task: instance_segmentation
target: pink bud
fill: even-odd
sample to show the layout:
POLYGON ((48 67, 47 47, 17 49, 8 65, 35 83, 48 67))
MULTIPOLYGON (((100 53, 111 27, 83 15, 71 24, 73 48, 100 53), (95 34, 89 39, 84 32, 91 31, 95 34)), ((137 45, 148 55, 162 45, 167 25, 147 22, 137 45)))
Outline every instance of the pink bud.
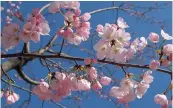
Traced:
POLYGON ((92 81, 93 80, 97 78, 97 70, 93 67, 91 67, 89 71, 89 77, 92 81))
POLYGON ((160 66, 160 62, 157 60, 152 60, 149 65, 150 69, 154 70, 158 68, 160 66))
POLYGON ((154 43, 158 43, 159 41, 159 35, 155 33, 151 32, 149 35, 149 40, 154 43))
POLYGON ((86 58, 85 60, 84 58, 84 63, 87 65, 92 63, 90 62, 92 62, 90 58, 86 58))
POLYGON ((75 11, 75 15, 78 16, 80 15, 81 11, 80 9, 76 9, 75 11))
POLYGON ((163 53, 168 56, 173 52, 173 45, 172 44, 168 44, 164 46, 163 49, 163 53))
POLYGON ((96 31, 99 32, 103 32, 103 26, 99 24, 98 26, 97 24, 97 28, 96 31))
POLYGON ((163 94, 159 94, 155 95, 154 99, 156 103, 161 105, 162 107, 163 108, 167 108, 168 104, 168 100, 166 96, 163 94))
POLYGON ((91 17, 90 13, 84 13, 81 17, 82 20, 84 21, 88 21, 91 17))

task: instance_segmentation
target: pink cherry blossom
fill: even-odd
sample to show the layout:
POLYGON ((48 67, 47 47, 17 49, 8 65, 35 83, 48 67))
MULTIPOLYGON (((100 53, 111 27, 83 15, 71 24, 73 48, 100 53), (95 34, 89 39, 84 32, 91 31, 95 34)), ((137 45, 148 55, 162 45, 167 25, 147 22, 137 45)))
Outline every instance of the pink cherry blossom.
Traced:
POLYGON ((52 80, 50 86, 51 90, 56 90, 61 86, 58 80, 52 80))
POLYGON ((91 83, 88 81, 84 79, 80 79, 82 80, 78 80, 78 89, 79 91, 83 90, 86 91, 91 89, 91 83))
POLYGON ((105 58, 108 52, 108 47, 107 44, 109 43, 104 40, 100 40, 95 44, 94 48, 97 52, 97 58, 101 59, 105 58))
POLYGON ((161 65, 167 67, 169 66, 170 62, 169 60, 165 59, 163 61, 162 59, 161 65))
POLYGON ((118 98, 118 102, 121 103, 127 104, 127 103, 135 100, 136 99, 136 95, 133 90, 129 90, 131 91, 126 95, 120 98, 118 98))
POLYGON ((163 38, 163 39, 168 40, 172 40, 173 38, 173 37, 168 34, 164 32, 165 31, 161 29, 161 34, 163 38))
POLYGON ((168 100, 166 96, 163 94, 158 94, 156 95, 155 95, 154 99, 156 103, 156 104, 160 104, 162 107, 163 108, 167 108, 168 104, 168 100))
POLYGON ((12 92, 11 96, 12 95, 15 102, 19 100, 20 96, 19 98, 19 95, 13 92, 12 92))
POLYGON ((130 47, 127 51, 126 56, 127 61, 128 60, 133 58, 133 57, 136 52, 136 50, 131 48, 130 47))
POLYGON ((90 13, 84 13, 81 17, 82 20, 84 21, 88 21, 91 17, 90 13))
POLYGON ((152 80, 154 79, 152 75, 151 77, 152 71, 148 70, 148 71, 144 73, 143 77, 143 81, 149 84, 154 81, 152 80))
POLYGON ((61 7, 67 9, 78 9, 80 7, 80 3, 77 1, 61 1, 61 7))
POLYGON ((149 35, 149 37, 148 37, 150 41, 154 43, 158 43, 159 41, 159 35, 153 32, 152 31, 149 35))
POLYGON ((10 104, 8 105, 15 103, 15 101, 12 95, 9 95, 6 99, 7 104, 10 104))
POLYGON ((113 86, 110 91, 109 95, 116 98, 120 98, 126 95, 126 91, 125 93, 126 90, 120 87, 113 86))
POLYGON ((165 44, 167 45, 163 46, 163 53, 168 56, 173 52, 173 45, 171 44, 165 44))
POLYGON ((39 99, 43 100, 47 100, 52 98, 53 95, 51 91, 49 90, 48 90, 44 92, 42 92, 42 90, 40 86, 41 85, 37 85, 37 86, 32 89, 34 90, 32 90, 34 94, 38 95, 39 99))
POLYGON ((36 43, 40 41, 40 34, 36 31, 35 31, 31 33, 30 37, 32 41, 36 43))
POLYGON ((4 94, 4 91, 1 90, 0 95, 0 97, 1 99, 4 94))
POLYGON ((102 87, 102 86, 99 81, 97 81, 92 84, 92 89, 94 89, 96 91, 103 88, 102 87))
POLYGON ((41 30, 40 33, 42 35, 49 35, 50 29, 49 24, 46 22, 41 22, 43 23, 39 23, 41 24, 39 25, 41 30))
POLYGON ((50 13, 55 13, 59 11, 61 3, 60 1, 54 1, 56 2, 52 2, 49 7, 48 9, 50 13))
POLYGON ((144 82, 140 82, 139 85, 138 83, 135 91, 136 96, 137 94, 137 98, 140 98, 138 99, 142 98, 142 97, 146 92, 149 87, 149 84, 144 82))
POLYGON ((129 27, 125 21, 124 23, 124 19, 121 17, 119 17, 117 21, 117 25, 121 28, 124 29, 129 27))
POLYGON ((69 12, 66 12, 64 16, 65 20, 69 22, 73 22, 75 20, 74 17, 75 16, 73 12, 71 11, 67 11, 69 12))
POLYGON ((19 37, 15 36, 1 36, 2 42, 2 47, 6 49, 6 50, 11 49, 15 46, 17 46, 19 42, 19 37))
POLYGON ((8 36, 16 36, 16 33, 19 32, 19 25, 15 23, 11 23, 7 25, 3 28, 2 34, 8 36))
POLYGON ((47 82, 41 81, 43 82, 40 82, 39 86, 41 91, 43 92, 47 92, 49 88, 49 84, 47 82))
POLYGON ((6 90, 4 94, 5 99, 6 98, 10 95, 10 91, 8 90, 6 90))
POLYGON ((90 22, 82 22, 82 27, 90 28, 90 22))
POLYGON ((26 43, 30 41, 31 40, 30 35, 31 34, 24 31, 21 31, 19 34, 19 38, 25 42, 26 43))
POLYGON ((80 9, 76 9, 75 12, 75 16, 79 16, 81 12, 81 10, 80 9))
POLYGON ((52 98, 53 96, 52 91, 48 90, 48 91, 43 93, 40 95, 38 95, 38 96, 40 100, 48 100, 52 98))
POLYGON ((103 76, 100 81, 101 81, 101 84, 105 85, 109 85, 111 82, 111 78, 106 76, 103 76))
POLYGON ((85 58, 87 59, 84 59, 84 63, 87 65, 91 64, 92 62, 93 61, 89 58, 85 58))
POLYGON ((150 69, 154 70, 158 68, 160 66, 160 62, 157 60, 152 60, 149 65, 150 69))
POLYGON ((19 100, 19 95, 13 92, 13 93, 8 96, 7 96, 6 100, 7 104, 12 104, 19 100))
POLYGON ((73 35, 73 30, 72 29, 68 27, 64 32, 63 34, 65 38, 71 37, 72 33, 73 35))
POLYGON ((123 78, 120 83, 121 87, 126 89, 129 90, 133 88, 134 88, 134 86, 136 82, 135 81, 128 78, 123 78))
POLYGON ((97 24, 97 28, 96 31, 99 32, 103 32, 103 26, 99 24, 98 26, 97 24))
POLYGON ((88 75, 89 73, 89 77, 92 81, 93 80, 97 78, 97 72, 96 68, 92 67, 89 69, 88 75))
POLYGON ((65 80, 66 76, 64 73, 56 72, 55 73, 55 78, 60 81, 65 80))

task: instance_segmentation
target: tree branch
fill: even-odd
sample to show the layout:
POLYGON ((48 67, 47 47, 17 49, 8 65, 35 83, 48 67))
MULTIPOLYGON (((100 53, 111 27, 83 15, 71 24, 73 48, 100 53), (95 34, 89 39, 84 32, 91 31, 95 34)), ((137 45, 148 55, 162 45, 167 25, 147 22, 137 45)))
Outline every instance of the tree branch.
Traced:
MULTIPOLYGON (((14 54, 9 54, 1 55, 2 58, 15 57, 31 57, 46 58, 61 58, 65 59, 72 60, 84 61, 84 58, 77 57, 73 57, 63 53, 60 54, 62 55, 56 54, 47 55, 33 54, 28 54, 24 53, 26 54, 16 53, 14 54)), ((141 68, 150 69, 148 65, 143 65, 133 64, 123 63, 119 63, 103 60, 96 60, 101 63, 105 63, 119 66, 133 67, 137 68, 141 68)), ((157 71, 163 72, 168 74, 171 75, 172 75, 172 72, 170 71, 158 68, 157 71)))
POLYGON ((34 85, 38 85, 40 82, 35 81, 30 78, 26 75, 25 74, 22 70, 21 67, 17 67, 16 70, 22 79, 27 82, 34 85))

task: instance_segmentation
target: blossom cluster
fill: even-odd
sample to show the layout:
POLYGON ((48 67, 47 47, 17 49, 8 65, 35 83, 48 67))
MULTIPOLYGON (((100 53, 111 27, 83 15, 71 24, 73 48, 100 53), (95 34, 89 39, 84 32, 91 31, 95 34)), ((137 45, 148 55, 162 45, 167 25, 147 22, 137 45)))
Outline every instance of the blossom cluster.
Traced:
POLYGON ((39 9, 34 9, 31 15, 29 15, 28 20, 24 25, 22 30, 20 30, 20 28, 18 24, 16 23, 10 23, 5 25, 2 31, 2 37, 1 35, 2 41, 2 47, 8 50, 9 49, 13 48, 13 47, 18 45, 20 40, 24 41, 26 43, 30 41, 31 39, 34 42, 39 42, 40 40, 40 35, 48 35, 48 34, 50 31, 49 25, 48 23, 43 16, 39 13, 39 9))
POLYGON ((130 44, 130 40, 131 38, 130 33, 126 32, 124 29, 130 27, 125 23, 127 22, 124 22, 123 18, 119 17, 117 21, 117 26, 116 24, 112 24, 106 23, 104 27, 102 25, 98 25, 96 30, 101 38, 96 44, 94 47, 94 48, 97 52, 97 58, 102 59, 106 58, 106 59, 120 63, 124 63, 128 60, 132 58, 137 51, 141 51, 146 47, 147 43, 146 39, 144 37, 138 38, 137 38, 132 42, 130 44))
POLYGON ((65 27, 57 32, 57 34, 63 36, 70 44, 79 45, 82 41, 86 41, 89 37, 90 33, 90 24, 89 20, 91 17, 90 13, 84 13, 84 14, 80 16, 81 11, 80 8, 80 3, 76 1, 55 1, 50 4, 49 11, 51 13, 55 13, 60 12, 64 17, 64 21, 65 27), (63 11, 63 9, 66 9, 66 11, 63 11))
POLYGON ((71 95, 72 90, 73 91, 90 91, 91 89, 91 88, 96 91, 102 88, 102 85, 106 85, 110 84, 111 80, 112 79, 106 76, 103 76, 100 80, 102 84, 101 86, 100 82, 97 79, 97 70, 93 67, 91 67, 88 71, 87 76, 88 74, 88 79, 84 77, 80 76, 75 76, 77 75, 73 73, 67 74, 59 72, 56 72, 51 75, 52 79, 50 84, 49 84, 42 79, 40 82, 41 83, 34 88, 33 89, 33 93, 34 93, 38 96, 40 100, 47 100, 52 99, 56 101, 61 101, 62 98, 71 95))
MULTIPOLYGON (((163 45, 163 47, 157 52, 160 57, 159 56, 159 60, 155 59, 151 60, 150 64, 149 65, 150 69, 154 70, 158 68, 160 67, 158 66, 161 66, 168 67, 169 65, 172 61, 173 45, 171 44, 165 44, 167 45, 163 45)), ((153 32, 151 32, 148 38, 152 43, 157 44, 159 41, 159 35, 153 32)), ((165 33, 164 30, 161 30, 161 35, 163 39, 163 40, 162 44, 163 43, 167 40, 172 40, 173 38, 172 36, 169 36, 169 34, 165 33)))
POLYGON ((145 72, 143 76, 142 77, 142 81, 138 82, 132 79, 133 75, 130 75, 130 74, 125 78, 122 79, 120 83, 120 87, 114 86, 111 88, 110 92, 110 96, 114 97, 118 99, 118 102, 125 104, 126 104, 131 101, 133 101, 137 98, 136 97, 140 99, 145 94, 147 90, 150 86, 149 84, 153 81, 153 76, 151 76, 152 72, 153 71, 148 70, 150 71, 145 72))
POLYGON ((6 99, 6 103, 8 104, 12 104, 18 101, 20 97, 18 97, 20 96, 13 91, 10 91, 8 88, 4 93, 4 90, 1 90, 1 99, 3 95, 6 99))

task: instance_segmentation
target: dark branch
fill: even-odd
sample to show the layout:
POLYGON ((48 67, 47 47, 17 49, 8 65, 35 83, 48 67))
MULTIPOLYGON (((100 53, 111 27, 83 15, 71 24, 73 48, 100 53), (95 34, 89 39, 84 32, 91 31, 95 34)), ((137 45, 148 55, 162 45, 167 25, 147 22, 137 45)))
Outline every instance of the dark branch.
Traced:
MULTIPOLYGON (((84 61, 84 58, 76 57, 68 56, 67 54, 61 53, 61 55, 55 54, 47 55, 33 54, 25 54, 17 53, 15 54, 9 54, 1 55, 2 58, 15 57, 32 57, 47 58, 61 58, 65 59, 72 60, 84 61)), ((150 69, 148 65, 143 65, 133 64, 123 63, 119 63, 103 60, 98 60, 98 62, 103 63, 111 64, 119 66, 133 67, 137 68, 141 68, 150 69)), ((170 71, 158 68, 157 71, 163 72, 168 74, 172 75, 172 72, 170 71)))

